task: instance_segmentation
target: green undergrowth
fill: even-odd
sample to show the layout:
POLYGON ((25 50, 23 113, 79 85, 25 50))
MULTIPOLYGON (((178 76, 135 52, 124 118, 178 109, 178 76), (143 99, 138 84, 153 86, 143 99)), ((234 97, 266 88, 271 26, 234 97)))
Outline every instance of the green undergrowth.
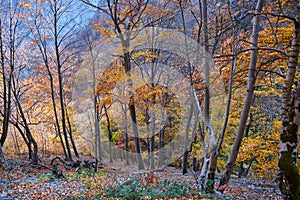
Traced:
POLYGON ((116 186, 112 188, 107 189, 106 192, 105 197, 111 198, 126 199, 161 199, 170 198, 183 197, 190 198, 197 195, 197 191, 194 188, 190 187, 188 181, 181 184, 174 182, 173 183, 168 180, 162 181, 158 181, 154 183, 150 184, 146 183, 141 180, 135 178, 120 184, 116 184, 116 186))
POLYGON ((205 199, 203 198, 210 199, 233 199, 232 197, 220 194, 213 193, 211 194, 207 194, 200 192, 189 182, 177 183, 179 182, 172 182, 168 180, 160 181, 155 182, 150 184, 136 178, 135 178, 120 184, 116 184, 116 186, 112 188, 106 189, 104 196, 108 199, 168 199, 205 199))
MULTIPOLYGON (((95 172, 89 169, 80 169, 75 172, 69 172, 64 174, 64 180, 71 181, 76 181, 83 182, 84 186, 83 193, 75 195, 70 195, 65 198, 68 200, 81 200, 104 199, 118 199, 122 200, 137 199, 203 199, 233 199, 232 197, 228 196, 218 193, 206 193, 203 191, 199 191, 192 182, 185 181, 181 182, 166 180, 157 180, 150 183, 142 179, 136 178, 132 178, 124 182, 118 182, 118 178, 109 175, 103 172, 95 172), (104 184, 105 180, 109 180, 109 179, 113 182, 110 184, 104 184)), ((47 182, 55 181, 56 179, 54 175, 50 173, 39 175, 39 179, 42 181, 47 182)))

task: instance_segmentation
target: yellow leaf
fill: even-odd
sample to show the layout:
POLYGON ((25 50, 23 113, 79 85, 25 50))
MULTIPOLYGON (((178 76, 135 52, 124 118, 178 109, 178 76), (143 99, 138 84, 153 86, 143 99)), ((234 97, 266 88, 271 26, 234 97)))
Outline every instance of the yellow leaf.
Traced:
POLYGON ((27 2, 21 2, 19 6, 24 7, 31 7, 31 4, 27 2))

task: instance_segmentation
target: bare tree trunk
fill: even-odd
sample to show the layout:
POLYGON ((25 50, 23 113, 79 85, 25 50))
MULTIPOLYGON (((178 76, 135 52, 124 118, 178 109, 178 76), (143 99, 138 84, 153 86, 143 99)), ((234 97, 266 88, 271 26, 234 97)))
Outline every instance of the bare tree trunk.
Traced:
POLYGON ((61 111, 61 115, 62 119, 61 120, 63 132, 64 137, 67 151, 68 154, 67 159, 72 160, 72 155, 68 137, 67 129, 66 124, 66 115, 65 111, 64 100, 63 95, 64 97, 62 78, 62 67, 60 59, 59 41, 58 34, 59 36, 58 29, 58 20, 59 18, 58 13, 58 9, 57 4, 58 4, 57 0, 54 0, 53 5, 53 15, 54 21, 53 25, 54 31, 54 37, 56 60, 57 69, 59 85, 59 95, 61 111))
MULTIPOLYGON (((130 52, 128 52, 128 50, 130 46, 130 34, 126 36, 124 35, 120 26, 120 20, 117 14, 118 1, 116 1, 114 6, 113 7, 109 1, 107 1, 110 12, 111 17, 114 23, 115 28, 122 45, 123 51, 123 63, 126 75, 128 76, 128 83, 131 88, 133 84, 130 75, 131 77, 131 70, 130 52)), ((129 91, 130 100, 129 109, 132 125, 135 147, 135 151, 139 170, 145 169, 144 162, 143 163, 142 153, 141 149, 139 132, 137 120, 136 113, 135 103, 132 97, 133 97, 132 91, 129 91)), ((145 4, 145 9, 147 5, 147 0, 145 4)), ((141 7, 136 11, 140 11, 141 7)), ((127 30, 128 32, 133 31, 131 30, 127 30)))
POLYGON ((10 62, 10 69, 8 77, 6 76, 5 63, 4 42, 2 36, 3 32, 2 25, 2 21, 0 18, 0 43, 1 63, 2 72, 3 90, 3 109, 4 107, 3 113, 3 117, 2 132, 0 140, 0 145, 1 143, 2 147, 7 137, 11 110, 11 94, 12 80, 12 76, 14 68, 14 44, 13 37, 13 24, 12 19, 13 21, 11 10, 10 13, 9 31, 10 37, 9 35, 10 41, 10 48, 9 46, 10 54, 10 58, 9 56, 10 62))
POLYGON ((188 153, 189 153, 188 148, 188 142, 189 132, 191 124, 192 119, 194 112, 194 104, 191 104, 191 105, 188 116, 187 121, 186 127, 185 130, 184 141, 184 145, 182 161, 182 174, 186 174, 187 173, 187 169, 188 153))
MULTIPOLYGON (((95 138, 95 153, 96 159, 100 159, 98 160, 103 161, 103 152, 101 140, 101 132, 100 125, 99 112, 100 112, 97 106, 97 104, 99 101, 97 99, 96 94, 95 92, 94 101, 94 118, 95 138)), ((94 84, 94 88, 96 87, 94 84)))
MULTIPOLYGON (((55 126, 56 132, 59 137, 62 147, 64 154, 66 158, 68 157, 65 145, 63 139, 61 131, 61 127, 60 122, 58 115, 57 106, 55 96, 55 92, 54 79, 51 71, 48 56, 49 58, 49 50, 48 52, 49 47, 47 46, 48 42, 41 32, 40 27, 41 25, 38 23, 39 21, 36 17, 34 22, 35 28, 30 31, 33 33, 37 32, 35 33, 37 34, 33 34, 38 41, 39 41, 38 46, 38 48, 41 54, 45 67, 46 67, 50 83, 51 97, 55 121, 55 126)), ((40 15, 37 12, 36 15, 40 15)))
MULTIPOLYGON (((163 146, 164 148, 164 137, 165 127, 163 127, 163 128, 159 130, 158 137, 159 137, 158 146, 158 168, 163 167, 161 166, 165 165, 165 152, 163 146)), ((163 110, 164 109, 161 109, 161 113, 162 117, 160 118, 164 119, 165 114, 163 110)), ((161 127, 160 125, 159 127, 161 127)))
MULTIPOLYGON (((130 105, 129 106, 129 110, 132 122, 133 135, 134 135, 135 148, 138 166, 139 170, 145 169, 141 152, 140 138, 139 134, 138 125, 136 114, 135 105, 134 101, 131 101, 130 105)), ((130 73, 131 69, 130 64, 130 57, 129 52, 126 52, 124 55, 124 59, 125 71, 128 75, 130 78, 130 73)), ((132 83, 129 83, 129 87, 131 87, 132 83)), ((131 78, 127 81, 131 82, 131 78)), ((126 44, 126 49, 128 48, 126 44)), ((131 93, 130 96, 132 95, 131 93)), ((130 99, 133 100, 132 98, 130 99)))
MULTIPOLYGON (((67 157, 67 153, 66 149, 61 132, 60 122, 59 121, 57 107, 55 99, 54 83, 52 74, 50 70, 50 67, 48 63, 48 59, 46 53, 44 59, 44 62, 48 72, 48 74, 50 81, 51 97, 53 109, 55 120, 55 124, 57 132, 58 135, 62 146, 65 157, 67 157)), ((40 49, 41 51, 43 50, 41 49, 40 49)))
POLYGON ((207 190, 206 192, 212 192, 213 190, 215 179, 215 174, 217 166, 217 161, 220 154, 220 153, 224 139, 229 118, 232 95, 233 79, 237 63, 237 55, 238 51, 237 47, 240 40, 240 34, 239 36, 240 30, 238 25, 238 30, 233 30, 233 38, 235 38, 237 34, 238 38, 236 47, 233 47, 236 45, 232 44, 231 47, 232 51, 234 55, 232 59, 232 65, 230 75, 228 90, 228 95, 226 109, 225 114, 225 118, 223 124, 222 130, 220 135, 219 140, 217 147, 212 150, 210 157, 210 161, 208 169, 209 170, 207 176, 207 181, 209 180, 213 183, 209 185, 212 187, 208 187, 208 184, 207 187, 206 186, 207 190))
POLYGON ((205 142, 204 124, 204 122, 203 121, 199 124, 200 126, 201 139, 204 155, 203 159, 203 163, 202 165, 200 174, 198 178, 199 180, 200 188, 203 189, 205 184, 205 180, 208 167, 209 161, 208 149, 208 145, 205 142))
POLYGON ((130 105, 129 107, 131 119, 132 119, 132 125, 134 137, 135 147, 135 151, 137 159, 138 166, 139 170, 145 169, 144 163, 142 157, 141 151, 140 140, 138 128, 136 114, 135 107, 134 105, 130 105))
MULTIPOLYGON (((210 64, 208 58, 204 57, 203 59, 204 71, 204 116, 205 128, 208 138, 208 147, 204 147, 205 154, 203 163, 200 176, 200 183, 201 187, 203 187, 210 160, 209 157, 209 149, 212 154, 216 149, 216 140, 214 132, 211 124, 210 115, 210 64)), ((208 13, 207 8, 208 10, 207 1, 205 0, 200 0, 199 2, 200 10, 201 8, 202 36, 204 52, 207 53, 209 52, 209 46, 208 25, 208 13)), ((204 133, 202 138, 203 144, 203 145, 207 146, 204 143, 204 133)), ((200 109, 199 112, 201 112, 200 109)))
MULTIPOLYGON (((188 145, 188 136, 192 118, 193 117, 194 109, 194 105, 192 102, 190 109, 184 136, 184 144, 182 160, 182 174, 183 174, 187 173, 188 161, 188 152, 189 154, 188 145)), ((182 0, 179 1, 180 5, 181 15, 182 21, 185 37, 184 36, 185 42, 185 50, 187 54, 188 59, 189 75, 191 85, 193 85, 193 75, 194 71, 191 65, 191 63, 188 50, 187 41, 187 33, 186 29, 184 12, 182 4, 182 0)), ((195 100, 196 101, 198 101, 197 96, 195 100)), ((194 92, 193 88, 193 86, 191 91, 194 92)))
POLYGON ((147 138, 147 142, 148 156, 148 160, 149 166, 148 166, 150 170, 154 170, 155 169, 154 154, 154 145, 155 139, 154 141, 155 133, 155 113, 154 111, 150 111, 150 115, 148 109, 146 109, 146 115, 145 119, 147 134, 148 132, 147 138), (151 123, 150 121, 151 118, 151 123), (152 125, 151 127, 149 126, 152 125))
POLYGON ((127 111, 126 106, 125 104, 123 108, 123 105, 122 108, 124 116, 124 127, 125 125, 124 129, 125 145, 125 157, 127 167, 129 164, 130 166, 129 155, 129 144, 128 131, 127 122, 128 124, 127 111))
MULTIPOLYGON (((32 134, 30 129, 26 118, 21 104, 20 99, 23 97, 18 94, 17 87, 17 83, 15 82, 18 82, 13 76, 12 81, 12 87, 13 85, 12 92, 14 96, 15 100, 15 101, 17 108, 16 108, 18 112, 17 111, 17 115, 19 113, 22 120, 22 122, 18 122, 18 121, 15 123, 20 123, 25 129, 26 134, 27 138, 27 142, 29 153, 29 157, 32 161, 33 164, 38 164, 38 145, 32 134), (33 152, 32 149, 31 144, 32 146, 33 144, 33 152)), ((26 143, 26 140, 25 141, 26 143)))
MULTIPOLYGON (((211 148, 215 145, 216 141, 214 133, 211 125, 210 116, 210 67, 211 67, 209 62, 207 58, 204 57, 204 107, 204 119, 207 133, 208 133, 209 140, 208 140, 210 144, 209 144, 211 148)), ((208 29, 208 23, 207 16, 208 18, 207 9, 207 1, 205 0, 201 0, 202 8, 202 18, 203 38, 203 44, 205 52, 208 53, 209 51, 208 29)))
POLYGON ((264 0, 258 0, 255 11, 253 22, 252 36, 251 43, 251 51, 249 69, 248 73, 248 77, 247 92, 244 100, 244 104, 239 123, 238 129, 232 149, 225 169, 221 178, 219 188, 223 186, 228 183, 235 164, 235 163, 239 150, 244 134, 252 100, 254 93, 255 75, 255 71, 257 62, 258 54, 258 47, 257 49, 258 41, 259 25, 260 15, 259 15, 261 11, 263 6, 264 0))
POLYGON ((1 162, 3 163, 4 169, 5 170, 7 170, 9 167, 8 162, 6 158, 5 154, 2 148, 2 146, 0 143, 0 150, 1 162))
POLYGON ((156 116, 155 118, 155 113, 154 110, 151 114, 152 124, 152 131, 150 139, 150 156, 149 160, 150 170, 154 170, 155 168, 155 160, 154 156, 155 144, 155 131, 156 129, 155 124, 156 116))
POLYGON ((65 105, 66 109, 66 118, 68 125, 68 131, 70 139, 72 146, 75 156, 79 158, 79 154, 77 150, 75 142, 73 137, 72 126, 68 112, 67 105, 65 105))
POLYGON ((294 22, 294 30, 292 44, 292 48, 290 54, 288 62, 288 68, 286 76, 283 90, 282 115, 282 131, 280 137, 279 160, 279 168, 280 172, 279 174, 281 182, 280 183, 280 189, 284 195, 285 194, 287 199, 300 199, 300 177, 297 165, 298 149, 298 131, 300 110, 300 82, 298 81, 296 94, 297 95, 293 96, 292 91, 293 84, 298 65, 300 42, 300 1, 297 7, 297 16, 294 22))
POLYGON ((112 133, 110 119, 108 113, 108 111, 105 104, 104 106, 104 110, 106 118, 107 123, 107 127, 109 142, 109 151, 110 163, 113 163, 112 152, 112 133))

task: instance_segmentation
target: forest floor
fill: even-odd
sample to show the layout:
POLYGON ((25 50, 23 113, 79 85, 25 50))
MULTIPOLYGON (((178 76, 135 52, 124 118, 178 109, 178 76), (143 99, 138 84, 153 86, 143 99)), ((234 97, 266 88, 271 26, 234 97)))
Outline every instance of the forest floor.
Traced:
POLYGON ((150 196, 160 199, 256 199, 260 200, 269 199, 284 199, 280 196, 280 192, 275 182, 232 177, 228 187, 224 192, 224 194, 216 193, 212 195, 207 195, 203 194, 197 190, 196 183, 193 174, 182 175, 179 169, 168 167, 162 170, 158 170, 151 173, 143 171, 139 172, 132 172, 131 168, 122 166, 112 167, 105 165, 98 169, 96 173, 92 170, 82 169, 65 169, 62 164, 58 166, 64 176, 58 179, 51 171, 51 160, 41 162, 43 166, 49 167, 48 169, 43 167, 39 168, 31 165, 21 160, 10 160, 11 168, 7 171, 0 171, 0 199, 68 199, 72 200, 79 199, 151 199, 150 196))

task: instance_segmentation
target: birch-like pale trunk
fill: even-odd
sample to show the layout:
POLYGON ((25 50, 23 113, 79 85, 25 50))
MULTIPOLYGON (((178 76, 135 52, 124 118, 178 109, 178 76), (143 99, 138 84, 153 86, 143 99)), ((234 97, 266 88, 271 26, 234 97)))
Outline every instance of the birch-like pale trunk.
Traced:
MULTIPOLYGON (((208 59, 204 56, 203 60, 204 70, 204 118, 206 129, 206 131, 208 135, 209 147, 214 147, 216 143, 216 140, 214 132, 212 128, 210 117, 210 70, 211 66, 208 59)), ((202 8, 202 28, 203 44, 204 52, 207 53, 209 52, 208 25, 208 20, 207 1, 205 0, 201 0, 202 8)))
MULTIPOLYGON (((215 136, 212 127, 210 119, 210 64, 208 58, 204 55, 203 62, 204 70, 205 74, 204 81, 205 86, 204 91, 205 89, 204 102, 204 119, 207 135, 208 133, 208 144, 210 145, 205 144, 204 134, 204 130, 201 128, 202 136, 202 143, 204 154, 204 159, 200 176, 196 178, 199 179, 200 186, 203 187, 205 179, 205 175, 207 171, 209 160, 209 156, 208 158, 210 148, 214 147, 216 142, 215 136)), ((191 93, 193 97, 193 101, 195 104, 197 111, 197 116, 203 124, 203 120, 202 109, 199 102, 195 89, 193 85, 193 80, 192 76, 194 72, 194 70, 191 65, 187 44, 187 36, 184 13, 182 5, 182 1, 180 1, 181 14, 183 25, 185 37, 185 51, 186 51, 189 63, 189 74, 191 82, 191 93)), ((201 10, 202 26, 202 33, 204 53, 209 53, 209 45, 207 23, 207 0, 200 0, 199 5, 201 10)), ((187 172, 186 165, 188 153, 186 141, 183 147, 185 148, 182 161, 182 170, 183 174, 187 172)), ((185 140, 187 140, 190 123, 191 118, 189 118, 187 124, 185 135, 185 140)), ((199 35, 198 42, 200 41, 200 33, 199 35)), ((198 54, 197 58, 198 58, 196 62, 198 62, 199 56, 198 54)), ((199 62, 194 65, 198 66, 199 62)), ((200 51, 200 48, 197 49, 200 51)))
MULTIPOLYGON (((208 168, 209 163, 210 161, 209 156, 209 152, 207 151, 213 152, 216 147, 216 138, 211 124, 210 113, 210 99, 211 101, 210 94, 210 70, 211 66, 209 60, 204 56, 203 60, 204 72, 204 117, 205 127, 206 133, 208 137, 208 147, 205 143, 204 145, 204 140, 203 138, 203 143, 205 154, 200 176, 200 181, 201 187, 203 187, 208 168)), ((201 5, 201 9, 202 29, 202 35, 204 52, 207 53, 209 52, 209 46, 208 25, 208 17, 207 2, 206 0, 202 0, 200 1, 201 5)))
POLYGON ((298 134, 300 107, 300 85, 299 80, 297 86, 296 95, 294 96, 292 87, 295 80, 295 76, 297 71, 299 55, 300 41, 300 1, 297 7, 296 15, 297 15, 294 21, 294 27, 292 45, 290 55, 288 61, 288 68, 285 79, 283 91, 282 114, 282 131, 280 137, 279 160, 279 171, 280 169, 279 178, 280 182, 279 186, 281 191, 286 197, 288 199, 300 199, 300 177, 297 165, 298 149, 298 134))

